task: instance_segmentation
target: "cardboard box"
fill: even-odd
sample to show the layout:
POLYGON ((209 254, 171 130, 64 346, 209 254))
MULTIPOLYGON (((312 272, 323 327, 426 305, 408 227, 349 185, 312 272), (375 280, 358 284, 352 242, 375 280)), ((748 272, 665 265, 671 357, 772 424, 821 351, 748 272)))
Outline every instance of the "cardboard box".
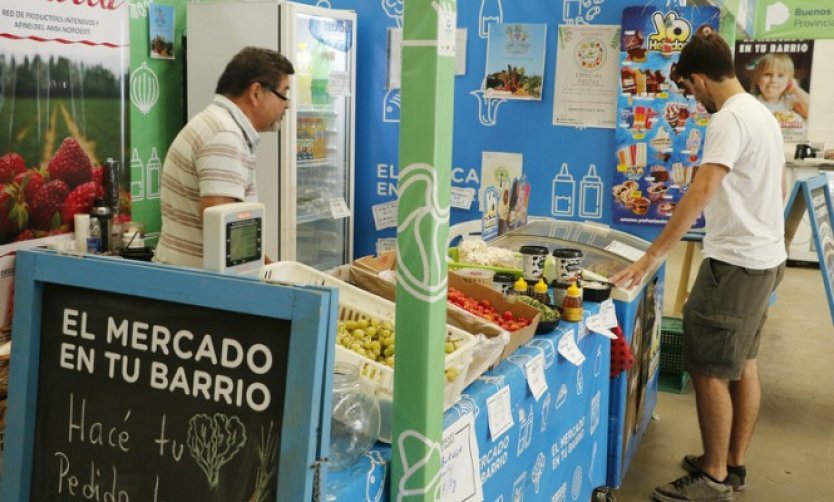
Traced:
MULTIPOLYGON (((529 305, 507 301, 502 294, 486 286, 469 283, 455 273, 450 272, 448 281, 450 286, 477 300, 487 299, 499 312, 511 311, 515 317, 521 316, 530 319, 531 323, 525 328, 509 333, 509 341, 498 358, 489 366, 491 367, 509 356, 521 345, 532 339, 540 318, 540 312, 529 305)), ((394 269, 396 262, 396 253, 390 252, 377 257, 366 256, 357 260, 351 265, 351 282, 364 289, 384 298, 395 301, 396 285, 379 277, 380 272, 394 269)), ((476 316, 450 303, 447 309, 447 323, 473 334, 483 334, 488 337, 499 336, 504 330, 497 325, 476 316)))

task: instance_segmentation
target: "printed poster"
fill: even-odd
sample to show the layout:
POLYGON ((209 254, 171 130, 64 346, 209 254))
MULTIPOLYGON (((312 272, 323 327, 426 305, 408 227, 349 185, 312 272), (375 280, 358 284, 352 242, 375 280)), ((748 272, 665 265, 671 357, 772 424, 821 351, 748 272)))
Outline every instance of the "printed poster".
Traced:
POLYGON ((502 235, 513 229, 526 224, 528 215, 528 210, 531 187, 525 175, 522 175, 523 155, 519 154, 498 152, 482 152, 482 184, 479 198, 483 203, 484 230, 483 235, 484 240, 502 235))
POLYGON ((811 71, 814 45, 814 40, 784 40, 764 41, 740 41, 736 43, 735 60, 737 76, 744 87, 772 112, 779 123, 785 142, 801 142, 807 138, 807 125, 809 113, 811 71))
POLYGON ((106 185, 116 200, 121 218, 129 219, 130 203, 127 192, 130 183, 125 170, 127 107, 124 100, 129 61, 128 46, 128 5, 124 2, 90 2, 56 2, 45 0, 4 0, 0 12, 0 186, 0 197, 7 201, 0 211, 0 244, 73 232, 73 214, 90 212, 95 197, 104 197, 106 185), (104 167, 108 158, 117 160, 121 167, 114 175, 116 183, 106 183, 104 167))
POLYGON ((617 92, 617 76, 619 64, 620 26, 588 25, 560 25, 558 29, 553 121, 553 125, 612 128, 616 128, 617 92))
POLYGON ((151 57, 155 59, 166 59, 171 60, 175 59, 174 32, 175 27, 174 16, 174 6, 151 3, 149 6, 149 32, 151 53, 151 57))
POLYGON ((485 91, 490 96, 505 99, 528 100, 541 100, 544 71, 546 36, 546 24, 492 24, 489 29, 487 52, 485 91))
MULTIPOLYGON (((719 9, 712 7, 659 8, 629 7, 624 10, 621 37, 617 125, 615 132, 615 150, 616 168, 612 177, 613 221, 618 223, 662 226, 666 224, 695 176, 700 160, 709 114, 704 107, 670 80, 669 76, 681 50, 694 34, 708 30, 718 31, 719 9)), ((693 227, 703 227, 703 217, 699 217, 693 227)))

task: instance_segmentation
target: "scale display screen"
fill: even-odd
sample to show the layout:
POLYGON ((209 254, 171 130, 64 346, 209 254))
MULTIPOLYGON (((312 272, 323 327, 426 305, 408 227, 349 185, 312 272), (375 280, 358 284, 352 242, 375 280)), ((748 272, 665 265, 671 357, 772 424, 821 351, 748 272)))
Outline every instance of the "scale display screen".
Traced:
POLYGON ((261 222, 262 218, 253 218, 251 219, 235 221, 227 223, 226 240, 226 268, 262 259, 261 258, 262 234, 261 222))

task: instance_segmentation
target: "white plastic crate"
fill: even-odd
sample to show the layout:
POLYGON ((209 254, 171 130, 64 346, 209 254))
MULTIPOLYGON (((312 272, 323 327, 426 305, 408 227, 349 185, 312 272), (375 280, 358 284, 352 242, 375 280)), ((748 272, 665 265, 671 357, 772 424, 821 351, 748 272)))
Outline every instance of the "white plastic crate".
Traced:
MULTIPOLYGON (((262 273, 262 279, 271 282, 335 287, 339 289, 339 320, 357 320, 363 318, 373 318, 394 323, 395 319, 395 307, 394 303, 365 291, 335 277, 300 263, 283 261, 265 266, 262 273)), ((336 361, 353 363, 359 367, 361 377, 374 389, 379 400, 382 414, 382 428, 380 439, 387 442, 391 440, 392 402, 394 375, 393 369, 336 344, 336 361)), ((457 349, 445 357, 444 369, 455 368, 459 371, 456 380, 445 383, 443 410, 448 409, 458 401, 467 379, 467 374, 477 342, 474 336, 460 329, 447 325, 447 337, 457 343, 457 349)))

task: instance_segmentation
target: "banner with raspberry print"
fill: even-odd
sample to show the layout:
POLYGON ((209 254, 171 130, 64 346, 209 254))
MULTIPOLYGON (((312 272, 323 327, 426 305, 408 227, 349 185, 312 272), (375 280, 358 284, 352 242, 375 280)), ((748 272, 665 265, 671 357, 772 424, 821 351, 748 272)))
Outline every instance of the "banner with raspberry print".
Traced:
POLYGON ((0 4, 0 161, 0 245, 73 231, 73 214, 89 213, 96 198, 104 198, 117 215, 129 212, 129 205, 119 204, 119 192, 127 189, 129 184, 125 175, 126 127, 125 84, 128 68, 127 3, 123 0, 56 1, 51 0, 7 0, 0 4))

